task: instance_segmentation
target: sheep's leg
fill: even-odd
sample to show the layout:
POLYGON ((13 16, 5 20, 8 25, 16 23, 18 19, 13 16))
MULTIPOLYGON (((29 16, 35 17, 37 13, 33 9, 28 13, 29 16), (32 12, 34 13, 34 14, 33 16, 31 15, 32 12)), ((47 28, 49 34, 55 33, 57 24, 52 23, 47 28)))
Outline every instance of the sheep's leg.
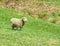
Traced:
POLYGON ((20 30, 22 30, 22 27, 20 27, 20 30))
POLYGON ((13 23, 12 25, 12 30, 13 30, 15 26, 14 25, 13 23))

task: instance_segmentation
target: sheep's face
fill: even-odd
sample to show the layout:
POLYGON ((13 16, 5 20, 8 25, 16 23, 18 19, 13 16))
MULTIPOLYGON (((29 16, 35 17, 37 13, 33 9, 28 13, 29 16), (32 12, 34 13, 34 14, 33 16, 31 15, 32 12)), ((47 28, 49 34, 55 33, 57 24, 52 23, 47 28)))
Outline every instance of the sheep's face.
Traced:
POLYGON ((23 17, 23 21, 26 22, 27 20, 27 18, 25 17, 23 17))

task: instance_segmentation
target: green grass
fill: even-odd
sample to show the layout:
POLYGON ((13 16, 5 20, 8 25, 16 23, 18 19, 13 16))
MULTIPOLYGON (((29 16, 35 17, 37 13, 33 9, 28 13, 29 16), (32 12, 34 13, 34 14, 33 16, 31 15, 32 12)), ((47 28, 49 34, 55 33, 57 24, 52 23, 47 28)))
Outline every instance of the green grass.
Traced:
POLYGON ((8 8, 0 8, 0 46, 60 46, 60 26, 55 24, 45 22, 41 20, 35 19, 30 17, 26 14, 22 12, 18 13, 12 9, 8 8), (18 30, 12 30, 11 27, 10 19, 13 17, 20 18, 24 16, 26 16, 28 19, 27 23, 25 24, 21 32, 18 28, 18 30))

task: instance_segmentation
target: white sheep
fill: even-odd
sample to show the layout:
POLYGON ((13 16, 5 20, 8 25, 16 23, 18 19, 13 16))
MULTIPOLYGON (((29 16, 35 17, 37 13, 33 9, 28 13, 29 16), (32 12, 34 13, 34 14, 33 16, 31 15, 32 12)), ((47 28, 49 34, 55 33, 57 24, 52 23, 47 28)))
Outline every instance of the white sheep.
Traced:
POLYGON ((27 20, 27 19, 28 18, 24 17, 21 19, 15 18, 11 18, 12 28, 13 30, 16 26, 16 28, 20 27, 20 30, 22 28, 27 20))

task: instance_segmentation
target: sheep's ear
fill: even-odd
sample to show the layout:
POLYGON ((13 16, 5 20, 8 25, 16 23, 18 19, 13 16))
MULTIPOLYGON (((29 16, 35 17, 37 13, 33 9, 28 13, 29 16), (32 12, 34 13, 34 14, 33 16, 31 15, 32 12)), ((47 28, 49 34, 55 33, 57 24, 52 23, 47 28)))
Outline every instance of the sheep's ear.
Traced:
POLYGON ((23 21, 26 22, 27 20, 27 18, 25 17, 23 17, 23 21))

